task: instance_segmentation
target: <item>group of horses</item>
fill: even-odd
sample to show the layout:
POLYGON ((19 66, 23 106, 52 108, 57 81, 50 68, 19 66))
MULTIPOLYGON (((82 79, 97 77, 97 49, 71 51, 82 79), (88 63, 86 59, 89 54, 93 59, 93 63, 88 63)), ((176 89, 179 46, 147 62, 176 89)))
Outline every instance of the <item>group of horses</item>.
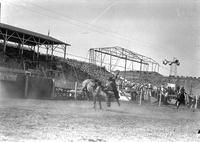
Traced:
MULTIPOLYGON (((182 89, 184 88, 179 88, 178 90, 174 90, 169 87, 167 87, 163 85, 159 86, 160 87, 147 83, 133 83, 128 85, 127 85, 124 90, 131 94, 132 100, 137 100, 135 99, 139 97, 137 96, 141 96, 141 99, 144 100, 144 96, 147 95, 149 96, 147 97, 152 97, 157 98, 157 100, 158 102, 161 96, 161 98, 162 102, 166 104, 167 102, 173 98, 176 101, 175 104, 179 109, 180 104, 189 104, 188 101, 192 102, 194 99, 185 92, 186 91, 182 89), (187 95, 187 99, 186 98, 187 95)), ((97 80, 93 79, 87 79, 82 82, 82 89, 81 89, 84 94, 86 94, 88 99, 91 98, 93 99, 94 109, 96 109, 96 103, 98 100, 100 109, 102 109, 102 105, 101 104, 102 100, 105 100, 108 108, 109 107, 111 106, 111 101, 114 95, 114 93, 113 88, 106 83, 107 84, 103 84, 97 80)), ((119 100, 120 99, 115 97, 115 99, 119 106, 120 106, 119 100)))

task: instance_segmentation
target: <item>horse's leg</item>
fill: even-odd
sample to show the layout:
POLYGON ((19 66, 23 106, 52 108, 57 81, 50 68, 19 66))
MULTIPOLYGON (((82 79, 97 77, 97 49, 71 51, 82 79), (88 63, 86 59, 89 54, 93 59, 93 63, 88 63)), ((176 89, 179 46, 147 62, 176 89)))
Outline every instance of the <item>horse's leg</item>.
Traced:
POLYGON ((118 104, 118 106, 120 106, 119 99, 117 97, 116 100, 118 104))
POLYGON ((96 109, 96 98, 95 95, 93 99, 94 101, 94 107, 92 108, 96 109))
POLYGON ((144 100, 144 92, 142 90, 142 100, 144 100))
POLYGON ((100 109, 102 109, 101 100, 99 100, 99 105, 100 109))
POLYGON ((85 94, 85 99, 89 101, 90 99, 90 92, 87 92, 86 96, 85 94))
POLYGON ((137 97, 138 95, 135 91, 134 96, 134 100, 137 101, 137 97))
POLYGON ((111 105, 110 101, 110 97, 109 94, 106 98, 107 107, 110 107, 111 105))
POLYGON ((108 99, 108 103, 109 107, 111 107, 111 93, 108 99))
POLYGON ((177 110, 179 108, 180 104, 179 100, 178 102, 177 100, 177 110))
POLYGON ((134 101, 134 92, 129 93, 131 94, 131 101, 134 101))
POLYGON ((86 90, 82 99, 83 100, 87 100, 87 95, 88 97, 89 92, 86 90))

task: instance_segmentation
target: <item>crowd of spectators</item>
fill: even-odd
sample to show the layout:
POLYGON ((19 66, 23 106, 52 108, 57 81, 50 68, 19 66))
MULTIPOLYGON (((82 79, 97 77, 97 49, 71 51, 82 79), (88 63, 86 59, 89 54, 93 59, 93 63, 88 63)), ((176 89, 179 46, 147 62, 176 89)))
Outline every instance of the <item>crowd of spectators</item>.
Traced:
POLYGON ((76 69, 78 69, 82 71, 87 73, 91 78, 94 78, 100 80, 102 82, 106 82, 106 81, 109 77, 110 75, 111 77, 111 73, 108 72, 105 68, 97 66, 97 65, 90 63, 80 61, 71 59, 66 59, 66 63, 70 65, 76 69))
POLYGON ((24 49, 22 56, 18 53, 20 52, 18 48, 7 45, 7 51, 5 55, 3 53, 3 48, 1 45, 0 50, 0 66, 11 68, 18 69, 31 72, 32 76, 33 75, 48 77, 55 77, 55 73, 53 72, 59 72, 59 71, 67 75, 70 69, 69 68, 73 69, 74 74, 76 74, 82 72, 87 74, 90 78, 94 78, 99 80, 105 82, 108 77, 107 76, 111 75, 105 69, 105 68, 89 63, 73 59, 69 59, 69 58, 65 59, 55 56, 50 60, 50 57, 47 58, 46 55, 40 54, 39 55, 39 60, 35 60, 37 55, 34 51, 24 49), (68 67, 68 68, 65 67, 69 66, 68 67))

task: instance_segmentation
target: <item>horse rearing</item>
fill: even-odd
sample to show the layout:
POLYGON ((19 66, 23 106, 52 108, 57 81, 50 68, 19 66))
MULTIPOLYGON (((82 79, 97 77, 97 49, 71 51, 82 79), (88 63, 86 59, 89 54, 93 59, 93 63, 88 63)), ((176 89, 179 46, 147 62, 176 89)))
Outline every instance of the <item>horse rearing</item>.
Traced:
POLYGON ((101 83, 91 79, 86 79, 88 80, 83 81, 82 86, 82 91, 86 91, 86 93, 90 93, 87 95, 91 95, 93 98, 94 105, 93 108, 96 109, 96 101, 100 102, 99 103, 100 110, 101 108, 102 110, 102 106, 101 104, 102 98, 105 98, 106 102, 108 107, 110 107, 110 94, 105 92, 103 89, 102 85, 101 84, 101 83))

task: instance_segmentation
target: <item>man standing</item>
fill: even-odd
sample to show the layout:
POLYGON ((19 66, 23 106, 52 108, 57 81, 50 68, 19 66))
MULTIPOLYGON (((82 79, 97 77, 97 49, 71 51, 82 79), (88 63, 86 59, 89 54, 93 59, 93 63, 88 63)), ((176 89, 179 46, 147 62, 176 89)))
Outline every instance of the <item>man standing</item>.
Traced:
POLYGON ((186 93, 184 88, 183 86, 180 90, 180 91, 177 98, 177 110, 179 108, 180 104, 186 105, 185 104, 185 95, 186 93))

